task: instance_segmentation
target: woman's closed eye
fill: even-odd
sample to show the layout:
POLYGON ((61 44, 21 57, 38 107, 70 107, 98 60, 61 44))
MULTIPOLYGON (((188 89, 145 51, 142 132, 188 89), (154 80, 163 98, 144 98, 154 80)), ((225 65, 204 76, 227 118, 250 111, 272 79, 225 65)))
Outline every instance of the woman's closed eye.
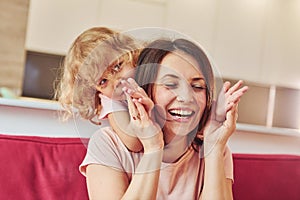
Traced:
POLYGON ((193 84, 191 85, 194 90, 206 90, 206 85, 200 84, 193 84))
POLYGON ((174 89, 178 87, 178 82, 172 81, 168 82, 163 83, 164 86, 169 89, 174 89))

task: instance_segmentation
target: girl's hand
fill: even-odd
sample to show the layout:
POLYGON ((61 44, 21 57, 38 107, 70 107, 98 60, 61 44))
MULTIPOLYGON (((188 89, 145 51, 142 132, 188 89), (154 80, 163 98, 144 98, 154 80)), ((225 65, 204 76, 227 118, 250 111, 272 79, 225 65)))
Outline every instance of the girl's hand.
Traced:
POLYGON ((154 106, 153 102, 148 96, 143 89, 139 87, 133 79, 129 79, 128 82, 124 81, 121 83, 124 85, 123 90, 125 94, 127 99, 130 116, 130 120, 129 129, 139 138, 142 143, 144 148, 144 152, 154 152, 163 149, 164 144, 163 140, 163 136, 162 132, 160 128, 156 123, 152 121, 151 117, 151 113, 154 106))
POLYGON ((242 81, 238 81, 236 84, 231 87, 229 82, 224 82, 223 89, 220 93, 218 98, 218 102, 213 102, 212 108, 212 112, 211 117, 204 130, 204 150, 206 156, 215 149, 218 149, 218 147, 224 148, 229 138, 235 130, 236 126, 236 121, 238 117, 238 104, 243 94, 248 90, 248 86, 241 87, 243 83, 242 81))
POLYGON ((152 100, 148 97, 147 93, 140 87, 138 85, 135 81, 134 79, 130 78, 126 80, 122 80, 121 83, 123 85, 123 89, 124 93, 128 93, 134 102, 136 101, 142 104, 146 110, 149 116, 151 117, 153 108, 154 108, 154 104, 152 100))

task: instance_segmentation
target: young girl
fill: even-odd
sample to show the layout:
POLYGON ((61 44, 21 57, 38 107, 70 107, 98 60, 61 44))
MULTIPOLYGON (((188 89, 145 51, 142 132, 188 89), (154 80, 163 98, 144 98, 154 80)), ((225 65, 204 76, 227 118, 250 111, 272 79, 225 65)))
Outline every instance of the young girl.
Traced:
POLYGON ((139 140, 133 134, 129 135, 125 132, 129 122, 127 107, 120 83, 121 79, 126 79, 134 75, 134 69, 137 58, 142 45, 130 37, 107 28, 103 27, 95 27, 85 31, 77 37, 71 46, 65 58, 61 74, 61 79, 56 90, 55 96, 65 109, 63 117, 64 120, 68 119, 72 114, 74 108, 78 110, 79 115, 83 118, 100 125, 102 120, 108 118, 110 124, 129 150, 136 152, 142 150, 142 146, 139 140))

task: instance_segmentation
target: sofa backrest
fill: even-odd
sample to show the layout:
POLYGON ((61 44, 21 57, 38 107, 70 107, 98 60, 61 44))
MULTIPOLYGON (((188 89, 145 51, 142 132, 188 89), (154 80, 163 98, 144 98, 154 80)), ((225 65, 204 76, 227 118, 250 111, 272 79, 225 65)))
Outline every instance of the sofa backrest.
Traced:
MULTIPOLYGON (((22 136, 0 135, 0 158, 1 162, 0 169, 1 173, 0 180, 0 199, 15 199, 68 200, 84 200, 88 199, 85 177, 79 173, 78 167, 86 153, 86 146, 89 139, 71 138, 55 138, 31 136, 22 136)), ((247 154, 233 154, 234 168, 234 175, 233 194, 235 200, 280 200, 284 199, 293 200, 300 200, 300 156, 291 155, 247 154)))
POLYGON ((234 176, 233 193, 236 200, 300 200, 300 156, 294 155, 283 155, 261 154, 233 154, 234 170, 234 176))

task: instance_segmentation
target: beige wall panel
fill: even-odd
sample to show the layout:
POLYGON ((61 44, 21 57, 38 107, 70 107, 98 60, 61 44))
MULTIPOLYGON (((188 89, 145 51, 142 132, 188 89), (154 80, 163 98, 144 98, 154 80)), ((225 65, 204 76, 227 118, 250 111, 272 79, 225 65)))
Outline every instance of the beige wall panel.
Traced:
POLYGON ((0 42, 1 47, 0 50, 0 87, 8 87, 18 91, 20 91, 22 84, 24 67, 25 53, 24 47, 26 34, 27 18, 28 14, 29 0, 1 0, 0 3, 0 42))

